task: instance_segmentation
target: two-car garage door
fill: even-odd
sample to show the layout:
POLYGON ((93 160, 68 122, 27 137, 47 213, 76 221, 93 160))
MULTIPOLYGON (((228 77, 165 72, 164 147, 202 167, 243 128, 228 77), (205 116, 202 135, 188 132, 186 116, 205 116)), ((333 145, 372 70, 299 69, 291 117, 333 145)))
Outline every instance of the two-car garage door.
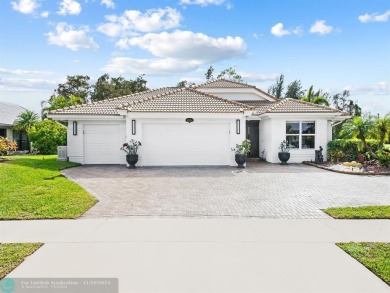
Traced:
POLYGON ((229 165, 231 152, 230 147, 229 123, 223 123, 168 123, 154 124, 144 123, 142 129, 142 146, 143 162, 145 166, 190 165, 229 165))
MULTIPOLYGON (((164 166, 197 165, 229 165, 231 156, 229 127, 229 123, 164 123, 158 124, 150 123, 142 123, 142 138, 140 138, 142 145, 140 151, 142 158, 141 162, 146 166, 164 166)), ((125 164, 125 153, 119 150, 125 139, 125 126, 117 124, 91 124, 83 126, 84 138, 84 164, 125 164)))

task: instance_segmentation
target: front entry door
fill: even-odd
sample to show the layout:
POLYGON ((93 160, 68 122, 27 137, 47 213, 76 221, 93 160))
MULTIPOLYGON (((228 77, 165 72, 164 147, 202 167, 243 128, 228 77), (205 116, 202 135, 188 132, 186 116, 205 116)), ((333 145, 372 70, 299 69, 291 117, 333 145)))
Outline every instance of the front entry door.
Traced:
POLYGON ((247 157, 258 158, 259 156, 259 121, 246 121, 246 132, 247 136, 245 137, 251 141, 251 145, 250 152, 247 157))

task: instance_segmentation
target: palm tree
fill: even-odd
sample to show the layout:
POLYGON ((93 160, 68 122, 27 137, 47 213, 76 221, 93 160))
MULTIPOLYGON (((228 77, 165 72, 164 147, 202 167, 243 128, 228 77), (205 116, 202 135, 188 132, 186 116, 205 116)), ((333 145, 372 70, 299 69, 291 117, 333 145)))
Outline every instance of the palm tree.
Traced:
MULTIPOLYGON (((14 129, 18 131, 19 135, 20 145, 17 147, 21 148, 22 146, 22 134, 23 132, 28 133, 28 132, 31 128, 39 119, 38 115, 35 112, 27 110, 26 111, 19 114, 14 122, 14 129)), ((28 149, 30 149, 30 145, 28 135, 27 133, 27 139, 26 143, 28 147, 28 149)))
POLYGON ((382 118, 380 118, 378 117, 375 122, 375 128, 376 136, 379 140, 379 149, 383 149, 383 148, 385 141, 389 139, 390 133, 390 112, 389 112, 382 118))
POLYGON ((306 97, 301 98, 302 101, 313 103, 315 104, 329 106, 329 102, 325 96, 321 96, 321 92, 320 90, 315 93, 314 92, 313 86, 310 86, 306 97))
POLYGON ((20 131, 27 132, 39 119, 38 115, 35 112, 27 110, 26 111, 19 114, 14 122, 14 129, 18 131, 20 131))
POLYGON ((42 101, 41 104, 42 108, 41 112, 42 120, 46 119, 48 114, 51 110, 59 109, 75 105, 78 105, 83 103, 82 99, 76 96, 72 95, 71 94, 69 98, 66 98, 62 96, 57 96, 53 95, 46 101, 42 101))
POLYGON ((343 124, 342 129, 339 135, 346 138, 357 138, 361 140, 361 142, 358 146, 360 150, 364 148, 367 151, 374 157, 376 157, 375 153, 372 150, 367 143, 367 139, 374 134, 374 129, 375 123, 371 115, 367 115, 363 117, 359 116, 355 116, 348 120, 343 124))

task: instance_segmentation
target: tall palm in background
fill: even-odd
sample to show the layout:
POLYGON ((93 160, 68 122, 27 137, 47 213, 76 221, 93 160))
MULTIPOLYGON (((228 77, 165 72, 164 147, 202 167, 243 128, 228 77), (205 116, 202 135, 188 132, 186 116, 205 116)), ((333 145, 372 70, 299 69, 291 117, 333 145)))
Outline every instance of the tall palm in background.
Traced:
POLYGON ((330 105, 329 102, 326 97, 321 95, 321 91, 314 92, 313 86, 312 85, 309 89, 307 94, 306 97, 301 98, 302 101, 313 103, 315 104, 328 106, 330 105))
POLYGON ((375 130, 376 136, 379 140, 379 149, 383 149, 384 143, 389 140, 390 134, 390 112, 389 112, 382 118, 378 117, 375 122, 375 130))

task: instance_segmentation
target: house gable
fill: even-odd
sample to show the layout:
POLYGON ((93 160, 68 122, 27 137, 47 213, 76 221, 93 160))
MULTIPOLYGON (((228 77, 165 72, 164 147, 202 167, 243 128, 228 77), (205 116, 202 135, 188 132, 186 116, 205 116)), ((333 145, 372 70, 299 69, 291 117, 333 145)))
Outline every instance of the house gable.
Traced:
POLYGON ((277 98, 269 94, 254 86, 243 83, 228 80, 224 79, 220 79, 212 81, 194 87, 198 90, 225 98, 231 100, 242 101, 240 100, 267 101, 278 101, 277 98))

